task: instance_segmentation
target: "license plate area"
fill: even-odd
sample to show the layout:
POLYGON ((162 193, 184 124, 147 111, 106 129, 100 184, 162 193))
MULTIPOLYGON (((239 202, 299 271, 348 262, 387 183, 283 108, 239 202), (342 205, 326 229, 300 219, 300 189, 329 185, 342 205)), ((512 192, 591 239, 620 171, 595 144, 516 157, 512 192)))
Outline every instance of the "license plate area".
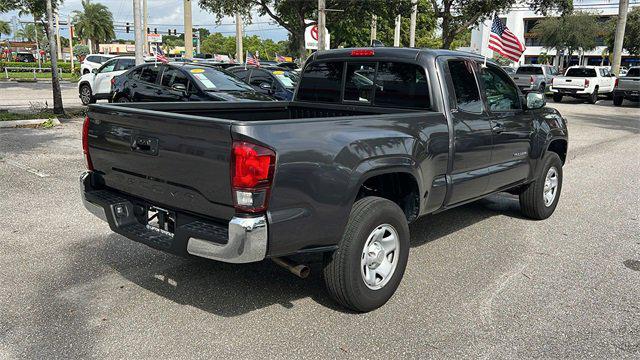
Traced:
POLYGON ((149 230, 154 231, 173 238, 175 231, 176 217, 174 212, 154 206, 149 206, 147 209, 147 219, 146 228, 149 230))

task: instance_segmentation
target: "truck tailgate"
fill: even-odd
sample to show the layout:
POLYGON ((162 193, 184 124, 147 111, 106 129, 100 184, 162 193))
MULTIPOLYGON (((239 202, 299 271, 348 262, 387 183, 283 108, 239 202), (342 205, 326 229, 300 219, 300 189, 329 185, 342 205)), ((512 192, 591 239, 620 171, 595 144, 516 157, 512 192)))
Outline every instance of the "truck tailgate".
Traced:
POLYGON ((234 215, 230 181, 230 158, 232 143, 229 121, 105 105, 92 105, 88 115, 90 119, 88 143, 90 156, 96 173, 101 174, 107 187, 144 199, 158 206, 166 205, 168 209, 184 210, 220 219, 230 219, 234 215))
POLYGON ((640 77, 620 77, 618 80, 618 86, 619 90, 640 92, 640 77))
POLYGON ((553 88, 571 89, 575 89, 584 90, 585 88, 584 83, 585 85, 585 78, 567 77, 556 77, 553 81, 553 88))

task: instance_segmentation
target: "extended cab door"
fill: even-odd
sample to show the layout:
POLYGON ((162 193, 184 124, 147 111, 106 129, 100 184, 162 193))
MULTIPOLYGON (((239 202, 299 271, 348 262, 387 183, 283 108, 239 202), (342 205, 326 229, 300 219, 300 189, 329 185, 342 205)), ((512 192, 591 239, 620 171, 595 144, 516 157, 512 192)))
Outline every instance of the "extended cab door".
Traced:
POLYGON ((450 105, 454 140, 453 161, 449 172, 451 181, 451 186, 445 205, 452 205, 463 202, 482 196, 487 192, 488 178, 488 167, 490 166, 492 146, 492 135, 489 117, 485 110, 478 86, 477 78, 474 73, 475 63, 464 59, 451 58, 446 61, 443 67, 450 94, 455 95, 455 100, 452 99, 450 105))
POLYGON ((480 80, 482 92, 489 114, 493 139, 493 147, 491 165, 488 170, 490 178, 488 189, 489 192, 495 191, 528 178, 530 169, 529 155, 530 151, 530 138, 532 134, 532 116, 523 110, 520 94, 515 84, 503 70, 488 63, 486 67, 482 66, 480 70, 480 80))

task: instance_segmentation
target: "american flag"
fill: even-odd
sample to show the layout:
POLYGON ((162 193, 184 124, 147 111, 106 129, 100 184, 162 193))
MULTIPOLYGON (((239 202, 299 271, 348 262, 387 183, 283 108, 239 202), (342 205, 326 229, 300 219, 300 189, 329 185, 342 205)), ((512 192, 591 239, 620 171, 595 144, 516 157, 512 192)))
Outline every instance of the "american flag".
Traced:
POLYGON ((502 22, 496 14, 492 24, 488 48, 499 53, 503 56, 517 62, 526 48, 517 38, 502 22))
POLYGON ((285 62, 288 60, 285 57, 276 53, 276 61, 281 62, 285 62))
POLYGON ((164 53, 161 48, 160 45, 156 45, 155 48, 155 60, 163 63, 167 63, 169 62, 168 58, 164 55, 164 53))
POLYGON ((260 63, 258 57, 253 55, 252 56, 250 52, 247 52, 246 63, 248 65, 253 65, 260 66, 260 63))

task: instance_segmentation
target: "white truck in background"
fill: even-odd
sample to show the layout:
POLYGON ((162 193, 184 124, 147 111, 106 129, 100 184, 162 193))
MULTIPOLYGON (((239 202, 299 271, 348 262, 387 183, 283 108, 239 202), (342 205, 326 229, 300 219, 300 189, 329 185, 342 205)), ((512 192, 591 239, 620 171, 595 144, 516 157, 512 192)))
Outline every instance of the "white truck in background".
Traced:
POLYGON ((599 66, 572 66, 567 69, 564 76, 554 77, 551 90, 553 93, 553 98, 555 102, 561 102, 564 96, 568 96, 576 98, 586 98, 592 105, 597 102, 599 95, 607 95, 611 96, 615 87, 617 77, 611 73, 607 67, 599 66))

